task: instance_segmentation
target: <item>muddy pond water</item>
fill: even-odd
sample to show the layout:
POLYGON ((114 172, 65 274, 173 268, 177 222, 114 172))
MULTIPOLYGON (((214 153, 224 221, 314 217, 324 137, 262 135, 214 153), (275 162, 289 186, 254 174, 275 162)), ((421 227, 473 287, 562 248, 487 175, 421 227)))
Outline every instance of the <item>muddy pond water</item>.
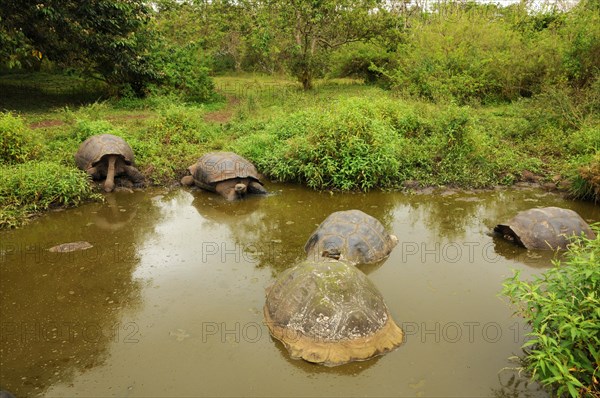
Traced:
POLYGON ((549 268, 553 254, 527 251, 488 235, 494 225, 513 216, 518 211, 537 206, 560 206, 578 211, 587 221, 600 221, 600 208, 591 204, 568 201, 554 194, 534 189, 452 193, 414 194, 373 192, 366 194, 318 193, 295 185, 268 184, 271 195, 228 204, 218 196, 197 190, 161 189, 106 195, 106 201, 42 216, 23 229, 0 232, 0 387, 21 396, 135 396, 139 397, 228 396, 377 396, 547 397, 541 389, 516 373, 510 356, 519 355, 528 328, 499 293, 504 279, 512 275, 512 269, 520 269, 527 278, 549 268), (400 241, 388 259, 379 264, 361 268, 380 290, 394 319, 405 331, 406 341, 398 350, 372 360, 330 368, 290 359, 282 345, 271 338, 263 321, 264 292, 278 274, 302 258, 305 239, 330 212, 357 208, 378 218, 400 241), (47 248, 72 241, 89 241, 94 248, 68 253, 50 253, 47 248))

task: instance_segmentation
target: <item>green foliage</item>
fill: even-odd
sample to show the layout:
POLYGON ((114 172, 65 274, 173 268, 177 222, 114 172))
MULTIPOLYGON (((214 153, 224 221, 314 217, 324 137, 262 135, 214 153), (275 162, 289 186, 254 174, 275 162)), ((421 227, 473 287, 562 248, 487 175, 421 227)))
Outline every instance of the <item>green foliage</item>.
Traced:
POLYGON ((337 77, 347 77, 363 79, 366 84, 373 84, 378 83, 386 85, 384 75, 378 70, 385 69, 389 69, 393 61, 393 54, 387 51, 383 46, 373 43, 356 42, 341 48, 333 54, 331 62, 331 75, 337 77))
POLYGON ((8 164, 21 163, 25 161, 29 158, 30 145, 30 141, 28 137, 28 130, 24 123, 23 119, 18 116, 14 116, 10 113, 0 113, 0 164, 8 164))
POLYGON ((143 94, 146 85, 156 79, 156 71, 148 64, 145 53, 148 42, 147 32, 143 30, 149 18, 149 8, 144 0, 99 0, 91 2, 49 0, 43 3, 6 0, 0 8, 0 19, 3 25, 2 32, 12 40, 0 43, 0 54, 8 55, 9 64, 15 65, 20 63, 19 58, 15 59, 15 55, 33 52, 39 61, 47 58, 63 66, 72 67, 99 75, 112 86, 119 90, 128 86, 139 95, 143 94))
POLYGON ((600 396, 600 384, 598 380, 600 368, 600 231, 597 227, 595 239, 582 238, 581 242, 570 245, 564 261, 556 261, 553 268, 530 282, 522 281, 518 272, 504 283, 503 294, 509 297, 512 303, 519 307, 519 312, 531 324, 532 332, 528 335, 532 338, 524 344, 526 355, 524 359, 525 368, 531 373, 533 378, 552 388, 557 396, 569 395, 573 397, 586 396, 600 396))
POLYGON ((377 110, 369 101, 353 98, 335 103, 327 109, 311 109, 295 113, 268 126, 267 131, 241 137, 235 144, 236 149, 253 160, 262 171, 280 180, 305 182, 308 186, 315 189, 368 190, 378 187, 387 187, 391 186, 397 173, 399 164, 396 158, 395 133, 389 126, 373 115, 377 110))
POLYGON ((593 80, 597 79, 600 72, 600 14, 596 0, 584 0, 579 3, 577 7, 571 12, 567 14, 564 25, 561 28, 560 32, 563 43, 563 65, 564 74, 569 80, 574 87, 584 87, 589 85, 593 80))
POLYGON ((62 206, 76 206, 87 200, 98 198, 93 192, 86 173, 79 170, 73 166, 69 167, 50 162, 43 162, 34 161, 11 166, 0 166, 0 228, 15 227, 21 225, 30 216, 53 207, 62 206))
POLYGON ((584 200, 588 200, 596 202, 600 202, 600 149, 598 149, 593 157, 585 156, 577 159, 571 169, 571 183, 569 189, 570 195, 574 198, 584 200))
POLYGON ((315 189, 368 190, 375 188, 392 188, 400 186, 404 180, 416 180, 425 185, 453 185, 483 187, 503 183, 507 171, 518 175, 524 168, 535 169, 534 161, 516 149, 506 151, 501 137, 487 133, 485 123, 475 123, 473 111, 469 108, 449 107, 445 110, 422 108, 399 101, 380 96, 367 99, 357 98, 340 99, 332 103, 283 116, 240 137, 233 143, 232 148, 253 160, 261 171, 279 180, 302 182, 315 189))
POLYGON ((399 44, 396 54, 396 68, 380 69, 391 80, 393 87, 397 90, 433 101, 444 101, 453 99, 465 104, 473 101, 492 102, 513 100, 524 94, 530 95, 539 91, 541 82, 546 72, 547 62, 553 61, 556 57, 551 50, 541 43, 523 41, 509 23, 495 17, 499 10, 486 6, 475 6, 465 9, 453 9, 450 15, 443 11, 438 18, 434 16, 420 20, 416 20, 405 42, 399 44))
POLYGON ((189 44, 187 46, 179 47, 155 47, 155 52, 153 59, 155 67, 160 70, 159 79, 162 85, 160 91, 162 94, 172 92, 182 97, 183 100, 194 102, 206 102, 215 99, 214 84, 209 75, 209 70, 206 66, 207 60, 201 49, 197 45, 189 44))

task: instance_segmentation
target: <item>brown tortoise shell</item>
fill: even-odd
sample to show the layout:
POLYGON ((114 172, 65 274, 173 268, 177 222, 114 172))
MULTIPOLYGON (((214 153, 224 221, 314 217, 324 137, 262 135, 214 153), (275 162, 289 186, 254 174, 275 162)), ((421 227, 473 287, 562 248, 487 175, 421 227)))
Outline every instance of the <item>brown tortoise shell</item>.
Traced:
POLYGON ((196 164, 196 168, 193 176, 195 183, 199 186, 209 190, 214 190, 215 183, 235 178, 250 178, 260 182, 258 173, 254 165, 246 159, 232 152, 213 152, 206 154, 200 158, 196 164))
POLYGON ((76 166, 84 171, 92 167, 102 160, 105 155, 120 155, 127 165, 132 165, 134 162, 134 155, 132 149, 123 138, 109 134, 102 134, 89 137, 80 146, 75 156, 76 166))
POLYGON ((386 231, 383 225, 375 218, 359 210, 337 211, 329 215, 312 234, 305 245, 305 251, 309 257, 316 260, 322 257, 324 253, 330 254, 335 253, 341 255, 342 259, 354 264, 368 264, 378 262, 388 256, 397 243, 386 231))
POLYGON ((520 212, 513 218, 505 224, 498 224, 493 230, 512 240, 528 249, 566 249, 570 237, 574 235, 579 235, 583 233, 588 238, 592 239, 596 236, 589 226, 575 211, 556 207, 547 207, 543 208, 535 208, 520 212))
POLYGON ((403 342, 403 333, 391 317, 381 294, 365 274, 353 266, 336 260, 320 261, 305 260, 305 261, 281 273, 273 285, 268 289, 264 311, 265 320, 271 334, 285 345, 293 358, 301 358, 311 362, 334 366, 357 360, 365 360, 397 348, 403 342))

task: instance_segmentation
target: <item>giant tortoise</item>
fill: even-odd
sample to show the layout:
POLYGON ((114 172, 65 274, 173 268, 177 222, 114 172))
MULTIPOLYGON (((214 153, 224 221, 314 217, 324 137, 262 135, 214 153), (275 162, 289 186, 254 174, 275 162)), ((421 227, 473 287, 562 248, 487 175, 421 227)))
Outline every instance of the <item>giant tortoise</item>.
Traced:
POLYGON ((403 343, 403 332, 391 317, 380 293, 363 272, 351 265, 337 260, 315 261, 308 259, 282 273, 271 287, 267 289, 266 303, 264 307, 264 316, 271 335, 282 342, 289 352, 291 357, 329 366, 335 366, 354 361, 366 360, 393 350, 403 343))
POLYGON ((309 238, 305 245, 305 251, 309 257, 315 260, 329 258, 341 259, 353 264, 369 264, 377 262, 388 256, 399 240, 393 235, 388 234, 382 224, 375 218, 359 210, 346 210, 332 213, 322 222, 309 238))
POLYGON ((575 211, 556 207, 546 207, 544 208, 535 208, 519 212, 516 216, 504 224, 498 224, 494 229, 495 232, 503 236, 504 238, 528 249, 566 249, 569 242, 569 238, 574 235, 578 236, 582 234, 591 239, 596 236, 589 226, 575 211))
POLYGON ((132 149, 123 138, 109 134, 102 134, 89 137, 80 146, 75 156, 75 159, 77 167, 87 172, 93 179, 97 180, 106 179, 104 183, 104 191, 111 192, 115 186, 114 178, 117 176, 126 176, 135 184, 142 184, 144 180, 143 176, 134 166, 134 155, 132 149))
POLYGON ((267 192, 260 181, 258 173, 254 165, 243 157, 231 152, 212 152, 204 155, 194 164, 188 168, 190 175, 183 177, 181 181, 182 185, 195 185, 206 190, 219 193, 228 200, 234 200, 244 197, 247 193, 256 194, 266 194, 267 192))

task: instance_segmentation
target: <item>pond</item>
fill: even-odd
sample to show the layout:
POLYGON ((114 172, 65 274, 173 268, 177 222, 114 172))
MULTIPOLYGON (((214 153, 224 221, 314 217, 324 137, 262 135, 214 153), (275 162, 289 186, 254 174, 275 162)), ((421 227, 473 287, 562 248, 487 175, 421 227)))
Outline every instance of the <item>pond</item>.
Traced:
POLYGON ((518 211, 537 206, 558 206, 573 209, 589 222, 600 220, 600 208, 591 204, 568 201, 557 195, 532 188, 470 192, 437 191, 425 194, 386 193, 348 194, 311 191, 295 185, 270 183, 270 195, 229 204, 216 195, 197 190, 150 189, 143 192, 108 194, 105 203, 91 203, 75 209, 49 213, 22 229, 0 232, 1 299, 0 386, 20 396, 395 396, 447 396, 544 397, 548 395, 513 369, 519 365, 508 358, 520 354, 528 328, 499 293, 504 279, 512 275, 512 269, 520 269, 526 278, 548 269, 554 254, 528 251, 489 235, 494 225, 511 217, 518 211), (406 342, 396 350, 376 359, 330 368, 290 359, 283 345, 271 338, 263 321, 265 290, 279 273, 304 257, 303 246, 310 234, 332 211, 357 208, 379 219, 400 241, 388 259, 379 264, 361 268, 381 292, 394 319, 405 330, 406 342), (60 243, 88 240, 93 248, 63 254, 46 250, 60 243))

